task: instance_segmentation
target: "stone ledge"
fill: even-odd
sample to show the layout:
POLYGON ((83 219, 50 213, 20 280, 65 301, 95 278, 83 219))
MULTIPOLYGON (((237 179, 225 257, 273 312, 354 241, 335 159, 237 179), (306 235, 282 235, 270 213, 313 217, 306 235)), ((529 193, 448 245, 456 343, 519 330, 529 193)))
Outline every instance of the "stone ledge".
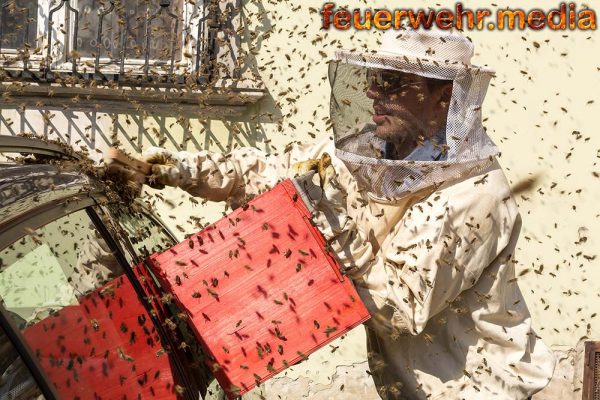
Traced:
POLYGON ((293 379, 286 377, 277 377, 265 383, 264 389, 268 398, 278 398, 290 400, 299 400, 303 399, 320 400, 353 400, 357 399, 366 400, 379 400, 380 398, 376 392, 372 377, 366 372, 369 368, 367 361, 363 361, 349 365, 341 365, 336 367, 336 372, 332 375, 332 379, 330 383, 326 385, 313 382, 309 377, 301 377, 297 379, 293 379))

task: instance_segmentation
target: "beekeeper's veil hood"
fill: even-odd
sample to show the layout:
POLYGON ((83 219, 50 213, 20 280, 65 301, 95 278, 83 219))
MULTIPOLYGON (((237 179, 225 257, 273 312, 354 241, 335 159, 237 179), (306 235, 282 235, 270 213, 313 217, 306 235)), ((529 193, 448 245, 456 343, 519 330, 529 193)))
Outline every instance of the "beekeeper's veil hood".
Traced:
POLYGON ((330 64, 329 77, 332 88, 331 101, 331 113, 336 145, 336 154, 345 164, 358 181, 361 188, 367 190, 370 196, 385 200, 392 200, 427 187, 460 178, 481 170, 490 165, 499 150, 484 131, 481 120, 481 106, 490 80, 495 71, 472 65, 470 61, 474 50, 473 44, 458 32, 447 30, 390 30, 384 34, 381 48, 375 53, 359 53, 343 50, 336 52, 335 60, 330 64), (431 148, 442 150, 443 156, 434 158, 420 157, 392 157, 386 150, 390 144, 375 134, 377 127, 374 121, 374 100, 366 95, 372 83, 374 70, 379 73, 378 77, 399 75, 397 71, 430 78, 453 81, 445 129, 441 127, 435 136, 440 141, 431 148))

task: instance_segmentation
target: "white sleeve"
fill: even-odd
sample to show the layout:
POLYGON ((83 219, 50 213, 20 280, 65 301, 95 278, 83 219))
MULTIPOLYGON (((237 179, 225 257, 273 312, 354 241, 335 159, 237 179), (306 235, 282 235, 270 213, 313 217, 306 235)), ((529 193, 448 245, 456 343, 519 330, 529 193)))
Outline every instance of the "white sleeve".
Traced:
POLYGON ((201 197, 213 201, 227 201, 234 209, 250 198, 269 190, 281 180, 290 177, 292 173, 291 168, 296 162, 316 157, 321 149, 326 145, 327 141, 314 145, 291 144, 285 152, 270 154, 252 147, 238 148, 227 154, 223 154, 209 151, 189 152, 185 151, 173 152, 159 148, 150 148, 145 154, 146 156, 156 153, 164 153, 174 160, 178 170, 178 176, 173 178, 171 185, 180 187, 192 195, 201 197))

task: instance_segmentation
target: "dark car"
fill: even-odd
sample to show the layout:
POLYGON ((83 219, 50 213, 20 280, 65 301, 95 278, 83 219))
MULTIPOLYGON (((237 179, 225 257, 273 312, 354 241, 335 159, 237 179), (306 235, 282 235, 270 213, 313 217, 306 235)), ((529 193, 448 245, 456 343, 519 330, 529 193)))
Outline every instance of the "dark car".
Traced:
POLYGON ((180 313, 143 262, 147 255, 170 247, 177 242, 169 230, 141 201, 127 202, 110 186, 82 171, 81 156, 59 145, 32 138, 0 136, 0 153, 30 154, 30 160, 0 162, 0 399, 176 399, 198 399, 207 386, 201 351, 188 333, 180 313))

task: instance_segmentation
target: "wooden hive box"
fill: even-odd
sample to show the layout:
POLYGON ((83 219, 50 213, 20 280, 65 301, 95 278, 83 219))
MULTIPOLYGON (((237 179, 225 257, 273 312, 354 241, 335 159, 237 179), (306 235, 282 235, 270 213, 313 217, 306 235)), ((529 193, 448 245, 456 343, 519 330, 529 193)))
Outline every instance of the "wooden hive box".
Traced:
POLYGON ((183 310, 188 314, 190 326, 208 354, 208 364, 230 399, 244 393, 307 356, 369 318, 369 314, 349 279, 342 275, 336 260, 326 251, 324 238, 310 222, 310 214, 291 181, 286 180, 227 216, 165 252, 150 256, 147 262, 183 310))

